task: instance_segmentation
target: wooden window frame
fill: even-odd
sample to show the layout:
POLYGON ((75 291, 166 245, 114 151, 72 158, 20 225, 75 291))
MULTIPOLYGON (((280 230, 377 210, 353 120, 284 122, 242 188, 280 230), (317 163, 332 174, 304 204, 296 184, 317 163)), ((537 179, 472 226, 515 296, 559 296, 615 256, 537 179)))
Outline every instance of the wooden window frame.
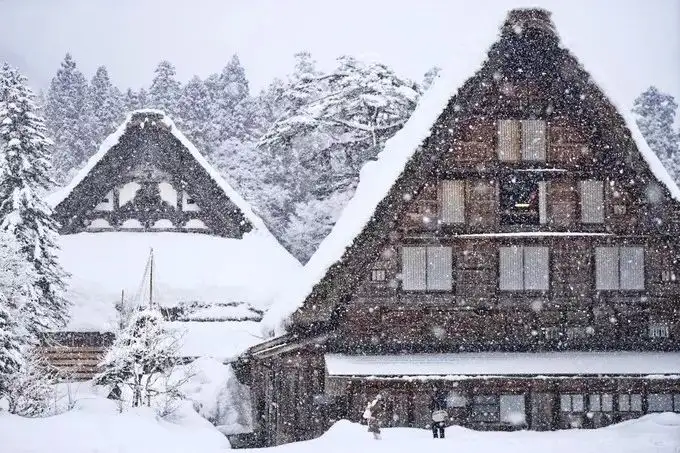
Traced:
POLYGON ((643 413, 643 395, 640 393, 626 393, 624 394, 620 394, 617 396, 618 412, 629 413, 643 413), (633 397, 638 400, 636 405, 640 408, 638 409, 633 409, 633 397))
POLYGON ((586 408, 587 404, 586 398, 586 394, 580 393, 559 393, 560 399, 560 404, 559 411, 562 413, 568 413, 581 414, 587 412, 586 408), (580 404, 581 408, 580 410, 574 410, 574 401, 576 398, 580 398, 581 402, 580 404), (565 407, 564 400, 568 401, 568 407, 565 407))
POLYGON ((531 172, 518 171, 511 174, 500 180, 498 185, 499 215, 501 225, 546 225, 548 222, 548 181, 544 179, 542 175, 537 175, 531 172), (527 193, 535 193, 535 206, 528 205, 528 209, 524 210, 518 208, 517 191, 521 190, 525 191, 527 186, 531 186, 527 193), (516 183, 518 186, 511 186, 516 183), (514 192, 511 187, 515 187, 514 192))
POLYGON ((668 396, 670 399, 670 411, 673 412, 680 413, 680 393, 667 393, 656 392, 652 393, 648 393, 646 398, 647 402, 647 413, 656 413, 669 411, 667 409, 657 410, 650 410, 650 397, 657 396, 668 396))
POLYGON ((387 273, 386 269, 380 268, 382 269, 372 269, 370 279, 372 282, 381 283, 385 282, 387 279, 386 277, 387 273))
MULTIPOLYGON (((449 245, 421 245, 411 244, 407 245, 403 245, 402 248, 407 248, 411 247, 418 248, 425 248, 425 267, 424 271, 425 277, 425 289, 404 289, 403 278, 402 276, 402 282, 400 286, 401 290, 410 293, 454 293, 456 288, 455 276, 454 272, 455 266, 453 250, 453 247, 449 245), (446 289, 432 289, 430 286, 428 263, 429 249, 448 248, 451 253, 450 280, 451 282, 450 288, 446 289)), ((401 262, 401 271, 403 277, 404 271, 403 253, 402 251, 401 262)))
POLYGON ((661 321, 650 320, 648 322, 648 327, 647 331, 649 339, 660 340, 665 340, 670 338, 670 328, 669 323, 661 321))
POLYGON ((588 394, 588 412, 610 413, 614 412, 614 394, 610 393, 594 393, 592 394, 588 394), (606 408, 603 409, 605 399, 609 400, 606 408))
POLYGON ((550 247, 539 245, 534 246, 514 245, 502 246, 499 249, 498 287, 499 291, 505 291, 513 293, 526 292, 543 293, 550 292, 552 281, 550 273, 551 265, 551 258, 550 247), (543 248, 547 249, 547 276, 548 274, 547 288, 535 289, 537 288, 531 288, 527 289, 526 276, 527 272, 526 255, 526 248, 543 248), (501 253, 502 248, 512 248, 516 247, 521 249, 522 260, 521 271, 522 288, 502 288, 501 285, 502 280, 501 253))
POLYGON ((493 394, 486 394, 482 395, 473 395, 470 407, 470 420, 479 423, 493 423, 495 424, 500 423, 500 396, 493 394), (477 401, 481 398, 486 398, 488 399, 493 398, 493 402, 481 403, 477 401), (488 419, 480 416, 477 414, 489 414, 493 415, 493 419, 488 419))
POLYGON ((631 292, 633 293, 646 291, 648 284, 647 267, 647 248, 643 245, 607 245, 603 246, 596 246, 593 251, 594 273, 594 285, 596 291, 607 292, 631 292), (622 280, 621 251, 623 249, 642 249, 642 288, 622 288, 622 280), (616 287, 608 288, 598 288, 598 271, 599 273, 597 249, 615 249, 617 257, 614 262, 616 266, 616 274, 617 278, 616 287))
POLYGON ((549 122, 544 119, 520 119, 500 118, 496 120, 496 130, 495 134, 496 140, 496 157, 500 162, 515 163, 525 162, 532 163, 544 163, 548 161, 548 152, 550 147, 549 132, 549 122), (529 159, 527 156, 529 149, 526 145, 527 143, 527 131, 532 130, 528 126, 534 122, 542 124, 543 130, 543 141, 542 156, 537 159, 529 159), (504 155, 502 145, 501 129, 505 130, 512 142, 508 151, 509 158, 503 158, 504 155))

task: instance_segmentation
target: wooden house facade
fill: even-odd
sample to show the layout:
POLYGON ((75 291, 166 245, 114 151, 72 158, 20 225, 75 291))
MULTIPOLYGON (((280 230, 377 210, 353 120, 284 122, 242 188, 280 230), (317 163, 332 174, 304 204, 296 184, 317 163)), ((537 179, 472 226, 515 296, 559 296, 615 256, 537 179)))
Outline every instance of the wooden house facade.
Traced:
POLYGON ((380 393, 383 397, 382 425, 428 427, 432 400, 445 400, 451 423, 482 429, 550 429, 602 426, 650 412, 680 411, 680 241, 680 191, 636 132, 567 49, 563 48, 548 11, 530 9, 511 11, 480 69, 460 86, 444 86, 441 92, 449 94, 410 152, 402 149, 427 116, 428 105, 421 106, 368 172, 363 172, 356 196, 310 264, 326 270, 319 279, 312 275, 290 311, 284 334, 250 349, 240 360, 239 374, 251 386, 255 425, 254 444, 267 446, 316 437, 341 417, 359 422, 366 404, 380 393), (381 187, 379 181, 405 155, 394 179, 381 187))

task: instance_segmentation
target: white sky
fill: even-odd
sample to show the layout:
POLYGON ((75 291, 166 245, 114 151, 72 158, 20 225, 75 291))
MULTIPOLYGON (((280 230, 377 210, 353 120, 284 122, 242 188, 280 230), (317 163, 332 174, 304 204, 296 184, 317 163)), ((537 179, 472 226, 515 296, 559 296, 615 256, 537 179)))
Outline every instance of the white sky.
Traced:
POLYGON ((176 65, 179 78, 184 81, 196 74, 203 77, 222 68, 234 52, 239 54, 253 89, 259 90, 274 77, 284 75, 291 69, 294 52, 308 49, 323 67, 330 67, 337 56, 347 54, 369 57, 383 61, 405 76, 419 80, 427 69, 433 65, 448 66, 460 59, 479 58, 480 52, 493 42, 508 10, 518 6, 542 6, 550 10, 565 45, 570 48, 586 67, 594 65, 616 75, 618 86, 607 89, 615 91, 620 103, 629 106, 639 93, 652 84, 680 99, 680 0, 373 0, 174 0, 152 1, 120 0, 0 0, 0 57, 20 66, 36 87, 47 87, 66 51, 70 51, 89 79, 98 65, 106 65, 114 82, 121 88, 149 85, 154 67, 160 59, 168 59, 176 65))

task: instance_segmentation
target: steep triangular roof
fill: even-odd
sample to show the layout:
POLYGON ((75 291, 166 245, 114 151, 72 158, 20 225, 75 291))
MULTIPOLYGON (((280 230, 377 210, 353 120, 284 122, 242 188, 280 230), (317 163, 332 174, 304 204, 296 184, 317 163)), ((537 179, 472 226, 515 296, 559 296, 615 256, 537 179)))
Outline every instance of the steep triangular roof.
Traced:
POLYGON ((133 148, 138 144, 151 141, 164 144, 167 148, 175 151, 176 155, 168 155, 167 159, 182 158, 182 165, 191 170, 186 172, 186 176, 195 180, 200 179, 211 201, 206 205, 212 208, 212 215, 237 220, 240 232, 244 234, 254 228, 268 233, 268 230, 260 217, 255 214, 250 206, 219 174, 208 162, 165 113, 159 110, 145 109, 131 112, 117 130, 108 136, 101 145, 99 149, 76 175, 69 184, 47 197, 47 201, 54 208, 55 216, 62 226, 62 233, 72 232, 69 226, 74 219, 78 219, 83 212, 94 207, 98 202, 115 184, 115 178, 122 168, 129 167, 136 156, 133 148))
POLYGON ((328 321, 334 309, 358 284, 358 277, 346 270, 358 266, 365 266, 374 258, 365 253, 364 249, 386 243, 392 223, 405 209, 412 194, 419 190, 417 175, 427 174, 441 154, 450 150, 450 138, 457 133, 458 119, 487 107, 502 115, 504 105, 490 107, 485 93, 501 80, 534 76, 539 83, 553 84, 551 90, 562 89, 555 101, 555 109, 567 105, 572 111, 577 108, 584 121, 592 120, 607 126, 601 136, 614 158, 626 156, 638 172, 646 172, 663 184, 667 196, 680 202, 680 190, 643 138, 632 115, 617 100, 608 98, 602 88, 616 82, 615 76, 605 69, 596 72, 595 80, 562 45, 547 11, 540 9, 518 9, 510 12, 501 30, 499 38, 485 54, 482 49, 478 62, 456 59, 450 70, 445 70, 423 98, 407 123, 386 145, 376 161, 367 163, 362 170, 355 195, 348 203, 334 227, 307 264, 302 279, 270 309, 263 322, 267 329, 279 333, 296 324, 309 330, 328 321))

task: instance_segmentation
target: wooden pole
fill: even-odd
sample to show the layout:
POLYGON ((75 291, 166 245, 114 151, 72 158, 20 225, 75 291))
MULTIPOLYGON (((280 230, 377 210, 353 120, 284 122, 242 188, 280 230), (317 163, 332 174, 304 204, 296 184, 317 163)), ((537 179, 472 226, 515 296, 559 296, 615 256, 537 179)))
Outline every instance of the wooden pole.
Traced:
POLYGON ((153 273, 154 265, 153 248, 151 248, 150 253, 150 278, 149 282, 150 286, 149 308, 153 308, 153 273))

